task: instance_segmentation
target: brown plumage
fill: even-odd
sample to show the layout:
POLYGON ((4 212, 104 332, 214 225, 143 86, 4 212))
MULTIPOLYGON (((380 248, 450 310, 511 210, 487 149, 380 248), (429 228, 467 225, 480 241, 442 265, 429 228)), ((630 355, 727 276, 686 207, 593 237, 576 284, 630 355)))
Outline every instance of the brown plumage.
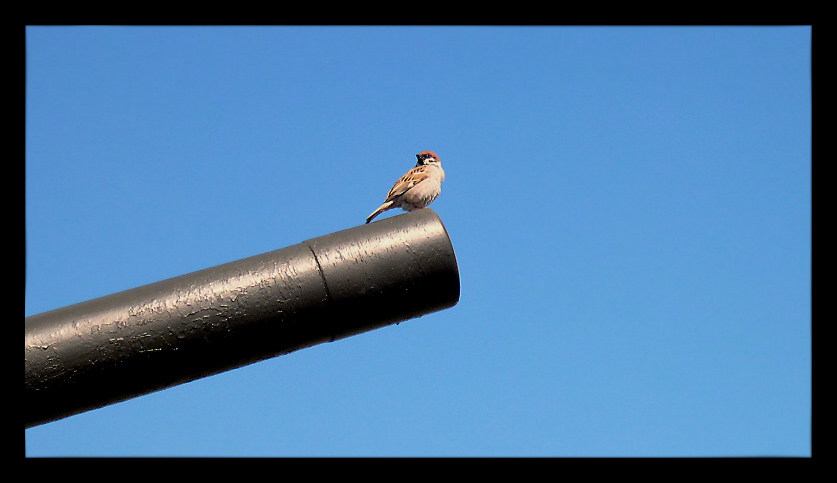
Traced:
POLYGON ((445 176, 438 156, 430 151, 424 151, 416 155, 418 160, 417 165, 402 176, 389 191, 385 201, 380 207, 367 218, 366 223, 370 222, 381 213, 390 209, 399 208, 410 211, 427 207, 441 192, 441 182, 445 176))

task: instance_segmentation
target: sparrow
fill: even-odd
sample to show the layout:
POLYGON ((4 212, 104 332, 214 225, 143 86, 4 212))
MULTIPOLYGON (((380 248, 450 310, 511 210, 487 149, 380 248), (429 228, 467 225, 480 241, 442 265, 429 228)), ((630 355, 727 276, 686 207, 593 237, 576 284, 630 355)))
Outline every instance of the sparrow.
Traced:
POLYGON ((366 221, 367 225, 382 212, 395 208, 401 208, 406 211, 411 211, 427 207, 441 192, 441 183, 445 177, 439 157, 431 151, 424 151, 416 155, 418 161, 415 167, 411 169, 398 180, 389 192, 384 203, 371 214, 366 221))

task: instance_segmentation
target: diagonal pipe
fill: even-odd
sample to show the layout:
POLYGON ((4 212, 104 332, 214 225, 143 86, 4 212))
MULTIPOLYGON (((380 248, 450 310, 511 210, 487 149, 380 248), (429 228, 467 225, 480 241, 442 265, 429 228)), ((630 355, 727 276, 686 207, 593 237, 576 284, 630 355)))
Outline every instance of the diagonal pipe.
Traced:
POLYGON ((305 241, 299 244, 25 318, 25 424, 27 428, 320 343, 332 341, 450 307, 458 303, 460 291, 458 267, 449 237, 438 215, 428 208, 305 241))

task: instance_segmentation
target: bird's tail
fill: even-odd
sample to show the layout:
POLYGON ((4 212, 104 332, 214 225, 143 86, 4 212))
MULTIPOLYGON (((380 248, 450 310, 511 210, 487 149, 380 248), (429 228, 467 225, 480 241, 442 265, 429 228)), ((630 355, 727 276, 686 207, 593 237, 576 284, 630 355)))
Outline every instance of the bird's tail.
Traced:
POLYGON ((381 213, 391 208, 392 202, 393 201, 388 201, 383 204, 370 215, 367 217, 366 224, 370 223, 373 219, 381 213))

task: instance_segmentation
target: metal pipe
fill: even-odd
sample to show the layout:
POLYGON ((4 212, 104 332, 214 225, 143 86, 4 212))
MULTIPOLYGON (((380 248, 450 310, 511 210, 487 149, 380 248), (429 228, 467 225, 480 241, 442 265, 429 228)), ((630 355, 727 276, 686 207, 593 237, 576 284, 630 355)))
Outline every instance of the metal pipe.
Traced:
POLYGON ((460 290, 458 269, 450 239, 438 215, 428 208, 308 240, 299 244, 25 318, 25 424, 26 428, 324 342, 335 340, 450 307, 458 302, 460 290))

